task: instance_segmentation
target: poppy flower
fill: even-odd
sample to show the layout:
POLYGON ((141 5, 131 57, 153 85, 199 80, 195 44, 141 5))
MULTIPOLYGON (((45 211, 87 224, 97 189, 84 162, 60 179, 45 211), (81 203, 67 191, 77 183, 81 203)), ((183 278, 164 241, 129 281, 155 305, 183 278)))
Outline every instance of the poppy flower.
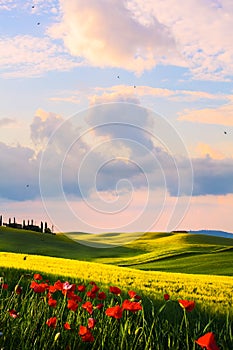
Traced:
POLYGON ((102 303, 100 303, 96 305, 96 308, 100 310, 104 307, 104 304, 102 303))
POLYGON ((40 275, 42 274, 37 273, 33 275, 35 276, 33 278, 36 280, 41 280, 44 278, 40 275))
POLYGON ((179 303, 181 307, 187 311, 187 312, 191 312, 194 309, 195 305, 195 301, 183 300, 178 300, 179 303))
POLYGON ((78 295, 77 295, 72 291, 68 291, 67 294, 67 298, 69 299, 73 299, 71 300, 78 302, 76 301, 81 302, 82 302, 82 298, 78 295))
POLYGON ((14 290, 17 295, 20 295, 22 293, 23 289, 21 286, 17 285, 16 285, 14 290))
POLYGON ((57 318, 56 317, 52 317, 50 318, 46 321, 46 323, 47 325, 52 328, 56 328, 57 320, 57 318))
POLYGON ((87 312, 91 315, 93 312, 93 306, 91 302, 89 301, 85 302, 83 305, 82 303, 82 308, 87 310, 87 312))
POLYGON ((121 289, 115 286, 110 286, 109 291, 110 289, 110 293, 112 293, 116 295, 120 295, 121 293, 121 289))
POLYGON ((95 286, 94 284, 91 290, 92 293, 97 293, 98 292, 100 288, 95 284, 95 286))
POLYGON ((89 329, 93 329, 97 321, 93 318, 88 318, 88 327, 89 329))
POLYGON ((213 332, 209 332, 199 338, 195 341, 198 345, 200 345, 202 349, 211 350, 220 350, 215 341, 214 333, 213 332))
POLYGON ((86 288, 86 286, 84 285, 79 285, 77 288, 78 291, 80 292, 84 292, 86 288))
POLYGON ((17 310, 11 309, 9 310, 8 310, 10 317, 14 318, 18 318, 19 316, 19 314, 15 311, 17 310))
POLYGON ((78 305, 74 300, 70 299, 72 300, 68 300, 67 308, 73 311, 76 311, 77 307, 78 309, 78 305))
POLYGON ((124 300, 123 304, 122 305, 122 309, 124 310, 128 310, 132 312, 136 312, 143 309, 142 308, 142 307, 140 303, 138 302, 136 302, 128 300, 124 300))
POLYGON ((87 297, 88 297, 92 299, 95 299, 96 297, 96 293, 91 291, 89 291, 86 293, 87 297))
POLYGON ((48 288, 48 284, 46 283, 42 283, 38 284, 37 282, 33 281, 32 282, 30 286, 31 290, 32 288, 34 292, 37 293, 42 293, 48 288))
POLYGON ((64 282, 62 287, 63 289, 63 291, 74 291, 76 289, 76 285, 75 284, 71 284, 68 282, 64 282))
POLYGON ((98 299, 101 300, 105 300, 106 298, 106 294, 103 292, 99 292, 98 295, 98 299))
POLYGON ((83 342, 93 342, 94 340, 94 338, 92 334, 88 328, 84 326, 80 325, 79 331, 79 335, 81 336, 83 342))
POLYGON ((64 324, 64 329, 66 330, 70 330, 71 328, 70 324, 67 322, 64 324))
POLYGON ((54 298, 49 298, 48 301, 48 305, 54 308, 57 306, 57 300, 53 299, 54 298))
POLYGON ((121 307, 118 305, 116 305, 116 306, 108 308, 105 312, 107 316, 112 317, 118 319, 122 318, 123 311, 121 307))
POLYGON ((1 286, 3 290, 7 290, 8 288, 9 287, 7 283, 3 283, 1 286))
POLYGON ((167 294, 164 294, 164 300, 166 301, 170 299, 170 298, 169 294, 165 293, 167 294))
POLYGON ((56 290, 62 290, 63 288, 63 283, 59 280, 57 280, 54 284, 55 291, 56 290))
POLYGON ((130 299, 141 300, 141 297, 138 295, 137 294, 135 291, 131 290, 127 292, 129 293, 128 294, 130 298, 130 299))

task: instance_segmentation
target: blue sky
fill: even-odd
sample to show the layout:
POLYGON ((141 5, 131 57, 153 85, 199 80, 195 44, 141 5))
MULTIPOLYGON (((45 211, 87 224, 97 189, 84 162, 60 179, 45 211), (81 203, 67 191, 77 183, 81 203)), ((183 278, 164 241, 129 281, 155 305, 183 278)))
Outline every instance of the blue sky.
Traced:
POLYGON ((86 0, 35 1, 0 0, 0 85, 1 93, 0 116, 0 165, 1 173, 0 196, 3 217, 16 216, 19 221, 24 218, 47 219, 58 231, 82 230, 90 232, 115 231, 134 231, 184 229, 219 229, 232 231, 233 187, 233 44, 231 36, 233 5, 231 0, 190 0, 181 6, 178 0, 143 1, 139 0, 86 0))

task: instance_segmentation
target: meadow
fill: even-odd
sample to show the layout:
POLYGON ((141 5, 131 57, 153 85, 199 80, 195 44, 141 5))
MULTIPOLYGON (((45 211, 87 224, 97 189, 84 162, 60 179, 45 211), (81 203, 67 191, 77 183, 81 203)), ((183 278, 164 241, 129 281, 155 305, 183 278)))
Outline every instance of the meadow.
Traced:
POLYGON ((112 244, 118 244, 133 238, 134 234, 116 233, 95 235, 80 233, 59 234, 55 236, 28 231, 0 227, 0 251, 50 256, 64 258, 108 264, 117 266, 132 267, 136 269, 164 271, 167 272, 181 272, 195 274, 209 274, 231 276, 233 275, 232 263, 233 257, 233 240, 231 239, 194 234, 180 233, 149 232, 129 243, 119 246, 111 246, 106 243, 111 235, 112 244), (87 245, 89 241, 92 244, 97 243, 106 248, 95 248, 87 245))
POLYGON ((129 349, 187 350, 204 348, 204 342, 207 349, 216 349, 233 350, 233 336, 232 332, 233 322, 233 280, 231 276, 230 259, 232 252, 231 240, 194 235, 189 238, 185 234, 155 233, 147 234, 136 241, 121 247, 97 249, 82 245, 63 235, 53 236, 1 228, 0 237, 0 349, 9 350, 76 349, 129 349), (148 266, 156 261, 167 266, 167 270, 172 269, 171 260, 177 268, 179 259, 189 259, 199 256, 201 266, 206 266, 204 274, 199 274, 194 264, 194 273, 183 273, 158 271, 154 268, 159 265, 148 266), (73 295, 67 295, 62 288, 54 292, 54 285, 59 279, 63 285, 73 286, 73 295), (216 265, 217 257, 221 257, 222 268, 217 268, 217 274, 211 274, 214 270, 213 259, 216 265), (38 293, 31 287, 33 283, 37 283, 40 289, 43 284, 48 285, 38 293), (87 302, 91 303, 93 310, 90 315, 82 305, 87 302), (110 286, 116 286, 122 291, 119 295, 110 292, 110 286), (73 300, 78 306, 73 310, 67 307, 73 300), (43 275, 43 279, 38 281, 33 277, 35 273, 43 275), (85 293, 78 290, 78 286, 85 286, 85 293), (104 293, 106 298, 101 300, 98 293, 104 293), (206 262, 206 256, 215 257, 210 260, 206 262), (104 305, 100 311, 97 307, 100 303, 104 305), (90 294, 93 288, 96 292, 96 296, 90 294), (187 308, 181 305, 182 300, 186 303, 187 308), (118 309, 118 313, 114 313, 112 308, 118 309), (19 286, 22 293, 16 293, 19 286), (20 244, 13 244, 13 239, 17 241, 20 244), (168 247, 168 237, 171 243, 168 247), (134 297, 140 295, 140 300, 134 297), (198 346, 197 339, 201 339, 198 346), (137 309, 132 311, 131 306, 137 309), (132 290, 135 294, 132 298, 132 290))

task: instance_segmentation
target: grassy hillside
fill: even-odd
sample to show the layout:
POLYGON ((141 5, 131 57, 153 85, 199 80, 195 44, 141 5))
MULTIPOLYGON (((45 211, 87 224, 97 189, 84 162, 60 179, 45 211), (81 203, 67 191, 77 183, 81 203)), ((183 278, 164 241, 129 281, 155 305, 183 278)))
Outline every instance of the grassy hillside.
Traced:
POLYGON ((233 275, 232 263, 233 255, 233 240, 224 238, 201 235, 197 234, 175 233, 146 233, 137 239, 123 246, 109 248, 95 248, 79 243, 83 241, 88 241, 93 244, 98 242, 104 245, 110 236, 114 244, 125 241, 126 234, 128 239, 134 234, 128 234, 121 233, 92 235, 83 233, 71 233, 67 235, 61 234, 54 236, 52 235, 0 227, 0 251, 42 255, 103 263, 146 270, 153 270, 173 272, 198 273, 222 275, 233 275))
POLYGON ((183 298, 191 299, 203 304, 203 308, 210 306, 219 311, 222 309, 228 309, 232 302, 233 278, 228 276, 208 276, 196 274, 173 273, 154 271, 143 271, 134 269, 115 266, 107 264, 105 265, 97 263, 74 260, 33 255, 29 255, 24 261, 24 254, 20 254, 0 252, 0 276, 8 275, 9 268, 15 270, 12 279, 5 282, 15 285, 20 273, 29 272, 35 273, 39 272, 45 275, 54 275, 55 279, 63 275, 63 279, 77 279, 86 282, 94 281, 104 287, 111 285, 115 285, 124 289, 132 289, 151 297, 163 299, 163 293, 169 293, 172 299, 183 298), (25 270, 17 273, 17 269, 25 270))

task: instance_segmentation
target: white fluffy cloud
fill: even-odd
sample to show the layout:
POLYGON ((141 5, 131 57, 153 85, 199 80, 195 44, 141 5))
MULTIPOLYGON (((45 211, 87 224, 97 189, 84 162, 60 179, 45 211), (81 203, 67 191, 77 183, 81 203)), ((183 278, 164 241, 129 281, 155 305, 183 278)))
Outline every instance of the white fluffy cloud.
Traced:
POLYGON ((233 3, 231 0, 212 0, 208 1, 196 0, 191 0, 181 3, 176 0, 159 0, 155 2, 152 0, 145 2, 141 0, 129 0, 129 4, 133 7, 137 9, 138 16, 142 18, 149 13, 157 18, 159 22, 168 27, 176 42, 177 48, 182 56, 185 60, 194 78, 199 79, 219 80, 226 79, 233 75, 233 51, 232 38, 230 34, 232 29, 233 3))
POLYGON ((65 45, 72 55, 85 58, 88 64, 100 67, 119 67, 140 73, 144 70, 153 68, 156 64, 161 63, 169 62, 173 64, 185 64, 185 61, 180 58, 176 48, 175 41, 170 31, 167 26, 160 22, 154 17, 152 22, 146 25, 137 20, 133 12, 128 9, 126 1, 112 0, 88 0, 84 2, 80 0, 60 0, 63 16, 61 22, 52 26, 49 30, 49 34, 56 39, 63 39, 65 45))
POLYGON ((186 121, 202 123, 207 124, 216 124, 228 126, 233 126, 233 103, 229 103, 221 106, 217 108, 206 108, 198 110, 186 110, 182 113, 180 113, 179 120, 186 120, 186 121))
POLYGON ((0 59, 0 66, 2 69, 2 77, 14 77, 37 76, 41 75, 45 72, 57 70, 61 71, 65 71, 80 65, 79 60, 72 59, 65 52, 61 46, 56 43, 54 43, 47 37, 42 38, 40 37, 35 37, 28 35, 19 35, 15 37, 0 37, 0 50, 1 54, 0 59))
POLYGON ((175 65, 189 68, 194 78, 198 79, 221 80, 228 79, 233 73, 233 48, 231 35, 233 8, 233 3, 229 0, 210 1, 206 2, 199 0, 191 0, 180 5, 180 1, 174 0, 161 0, 155 1, 130 0, 126 1, 122 0, 88 0, 84 2, 80 0, 60 0, 62 15, 61 22, 50 27, 49 34, 54 38, 63 39, 64 44, 72 55, 85 58, 87 64, 100 67, 119 67, 139 73, 152 68, 158 64, 175 65))
POLYGON ((33 9, 30 2, 0 0, 0 11, 21 10, 25 14, 46 15, 50 14, 46 29, 42 29, 43 38, 33 37, 29 35, 18 35, 14 37, 2 36, 0 40, 1 59, 0 64, 4 77, 21 76, 38 76, 52 70, 70 70, 82 64, 98 67, 119 67, 140 74, 144 71, 152 69, 158 64, 167 65, 173 65, 187 68, 194 79, 221 80, 230 80, 233 74, 233 49, 231 33, 232 28, 233 2, 229 0, 191 0, 183 2, 181 7, 179 0, 149 0, 145 1, 139 0, 73 0, 37 0, 33 9))

